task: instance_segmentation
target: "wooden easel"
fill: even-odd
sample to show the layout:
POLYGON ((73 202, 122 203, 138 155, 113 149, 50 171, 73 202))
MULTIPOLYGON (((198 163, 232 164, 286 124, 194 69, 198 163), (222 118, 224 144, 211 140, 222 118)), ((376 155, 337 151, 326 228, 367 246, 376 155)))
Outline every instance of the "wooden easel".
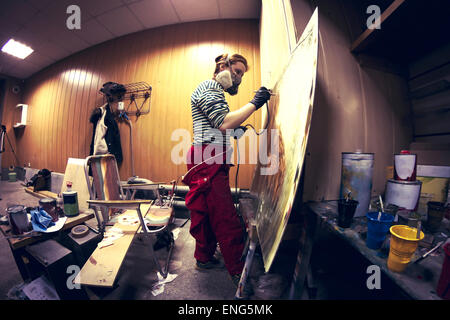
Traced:
POLYGON ((249 235, 247 240, 247 244, 248 250, 245 262, 241 276, 235 296, 235 299, 245 299, 244 291, 247 280, 253 261, 255 251, 259 241, 256 228, 255 212, 251 204, 253 200, 244 198, 239 200, 239 207, 247 226, 249 235))

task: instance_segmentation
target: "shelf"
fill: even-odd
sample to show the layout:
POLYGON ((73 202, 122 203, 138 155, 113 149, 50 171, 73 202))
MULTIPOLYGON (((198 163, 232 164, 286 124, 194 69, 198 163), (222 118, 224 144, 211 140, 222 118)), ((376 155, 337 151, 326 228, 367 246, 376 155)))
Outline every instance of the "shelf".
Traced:
POLYGON ((366 29, 353 43, 351 47, 351 52, 357 55, 364 54, 388 61, 397 65, 406 66, 412 62, 445 45, 450 43, 450 37, 447 35, 450 28, 449 10, 442 0, 395 0, 381 13, 381 29, 366 29))
POLYGON ((380 29, 366 29, 353 43, 351 47, 351 52, 359 52, 363 50, 374 36, 375 32, 382 30, 381 27, 384 27, 384 24, 394 11, 398 9, 406 0, 395 0, 387 9, 382 12, 380 19, 380 29))
POLYGON ((124 110, 127 115, 133 115, 138 117, 141 115, 150 113, 150 100, 152 92, 152 87, 145 82, 137 82, 123 85, 126 91, 123 95, 118 101, 123 102, 129 101, 129 105, 124 105, 124 110))
POLYGON ((28 105, 26 104, 19 104, 15 106, 17 107, 15 108, 22 108, 21 113, 21 121, 13 125, 13 128, 22 128, 26 126, 27 122, 28 105))

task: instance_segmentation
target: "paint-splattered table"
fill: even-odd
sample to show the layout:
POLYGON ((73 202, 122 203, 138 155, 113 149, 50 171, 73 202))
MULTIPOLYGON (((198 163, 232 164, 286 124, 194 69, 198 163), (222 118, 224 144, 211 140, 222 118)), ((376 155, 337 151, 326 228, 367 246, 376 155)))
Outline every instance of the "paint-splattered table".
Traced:
MULTIPOLYGON (((436 294, 436 288, 439 278, 444 258, 444 254, 442 246, 426 258, 417 263, 410 263, 403 273, 398 273, 390 271, 387 267, 387 259, 389 251, 389 241, 390 235, 387 235, 386 240, 381 249, 377 250, 370 249, 366 246, 367 224, 367 217, 355 217, 350 228, 340 228, 337 224, 337 201, 325 201, 323 202, 311 202, 307 203, 307 207, 319 217, 320 228, 324 228, 346 241, 362 255, 372 263, 380 267, 381 271, 397 284, 403 291, 413 299, 420 300, 438 300, 442 299, 436 294)), ((445 221, 439 230, 434 235, 435 243, 450 236, 450 232, 445 226, 445 221)), ((431 249, 419 246, 414 255, 420 256, 431 249)), ((416 257, 412 257, 414 262, 416 257)))
POLYGON ((25 264, 27 259, 24 255, 24 251, 25 247, 34 243, 45 240, 52 239, 59 236, 62 231, 67 230, 75 226, 83 223, 95 217, 92 210, 84 212, 80 212, 77 216, 69 217, 68 216, 61 230, 53 233, 44 233, 36 232, 36 236, 18 237, 13 237, 11 231, 11 227, 8 225, 0 225, 0 230, 1 232, 8 242, 12 253, 18 268, 23 280, 27 279, 29 275, 25 264))

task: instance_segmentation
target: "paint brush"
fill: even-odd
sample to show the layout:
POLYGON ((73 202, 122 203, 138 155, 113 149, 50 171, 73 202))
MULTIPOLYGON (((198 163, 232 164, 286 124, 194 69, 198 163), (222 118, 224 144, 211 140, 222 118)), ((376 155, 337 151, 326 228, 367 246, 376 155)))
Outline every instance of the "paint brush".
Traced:
POLYGON ((416 263, 419 262, 425 258, 439 248, 444 242, 445 241, 440 241, 437 245, 430 250, 428 251, 412 263, 416 263))
POLYGON ((384 208, 382 198, 380 194, 379 196, 380 203, 381 209, 381 211, 384 212, 384 208))
POLYGON ((420 238, 421 226, 421 221, 418 221, 417 226, 417 230, 416 239, 419 239, 420 238))
POLYGON ((350 198, 351 192, 351 191, 347 189, 348 192, 346 196, 346 201, 347 203, 350 198))
MULTIPOLYGON (((271 90, 267 90, 269 91, 271 96, 275 96, 277 94, 272 93, 272 91, 271 90)), ((254 93, 257 93, 259 91, 254 91, 254 93)))
POLYGON ((379 196, 380 205, 381 209, 381 213, 380 210, 378 216, 378 221, 382 220, 381 219, 382 212, 384 212, 383 202, 380 194, 379 196))

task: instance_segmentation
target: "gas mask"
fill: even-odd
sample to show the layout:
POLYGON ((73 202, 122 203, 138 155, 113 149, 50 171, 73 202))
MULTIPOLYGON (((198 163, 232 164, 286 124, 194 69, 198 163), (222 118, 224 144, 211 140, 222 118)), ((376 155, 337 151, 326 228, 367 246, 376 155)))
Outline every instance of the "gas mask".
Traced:
POLYGON ((235 73, 231 73, 232 82, 232 86, 226 90, 230 95, 236 95, 238 92, 238 88, 241 82, 241 77, 237 76, 235 73))
MULTIPOLYGON (((216 75, 216 81, 220 83, 223 87, 225 91, 229 93, 231 95, 236 95, 238 92, 238 88, 241 82, 241 77, 238 76, 234 73, 229 70, 223 70, 216 75)), ((230 68, 231 70, 231 65, 230 68)))

